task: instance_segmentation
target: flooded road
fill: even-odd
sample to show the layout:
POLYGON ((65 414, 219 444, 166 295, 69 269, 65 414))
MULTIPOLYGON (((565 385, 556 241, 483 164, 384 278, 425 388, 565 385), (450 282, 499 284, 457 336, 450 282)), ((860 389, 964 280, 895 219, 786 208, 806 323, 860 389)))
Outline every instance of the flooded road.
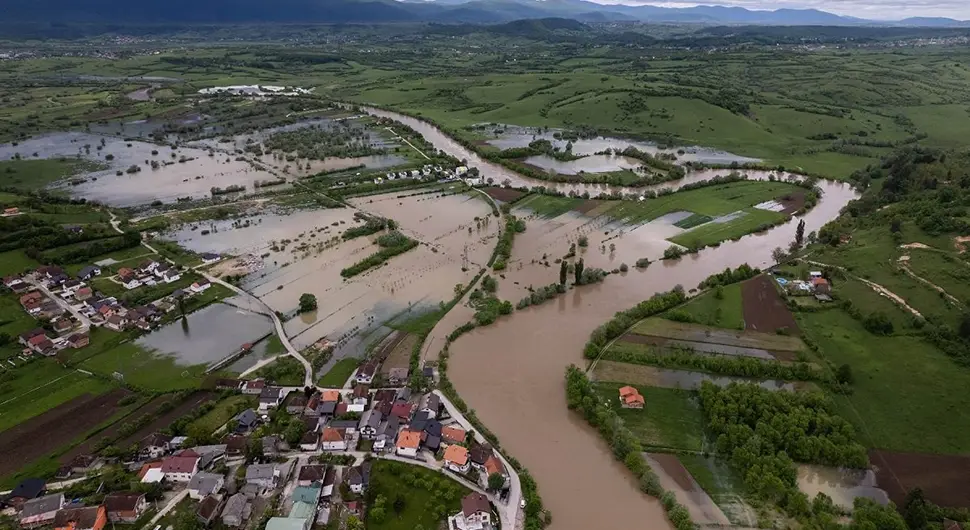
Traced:
MULTIPOLYGON (((786 246, 794 235, 797 218, 765 234, 745 237, 673 262, 655 263, 648 268, 606 278, 604 283, 574 289, 556 299, 500 319, 497 323, 464 335, 452 345, 449 374, 459 393, 509 452, 522 462, 537 480, 544 503, 553 515, 552 529, 585 530, 592 528, 670 528, 660 502, 640 493, 630 473, 614 459, 607 443, 577 415, 567 411, 563 377, 567 364, 585 365, 581 351, 591 332, 615 313, 680 283, 690 289, 711 274, 746 263, 762 268, 770 264, 772 248, 786 246)), ((507 178, 516 185, 549 185, 527 179, 481 159, 425 122, 388 112, 374 110, 370 112, 397 119, 421 133, 439 149, 465 160, 499 182, 507 178)), ((816 207, 802 217, 812 231, 837 216, 839 210, 857 195, 848 187, 838 183, 820 182, 824 195, 816 207)), ((517 282, 544 285, 554 282, 558 272, 530 262, 540 251, 530 248, 525 238, 516 238, 512 257, 523 262, 517 282)), ((591 249, 586 252, 587 267, 603 267, 620 260, 633 264, 638 256, 618 247, 615 253, 602 254, 595 249, 600 242, 590 241, 591 249)), ((454 323, 445 319, 431 334, 438 339, 451 331, 454 323)), ((590 195, 603 192, 606 186, 590 186, 590 195)), ((500 282, 500 296, 505 288, 512 278, 500 282)), ((436 340, 434 347, 439 349, 444 341, 436 340)))

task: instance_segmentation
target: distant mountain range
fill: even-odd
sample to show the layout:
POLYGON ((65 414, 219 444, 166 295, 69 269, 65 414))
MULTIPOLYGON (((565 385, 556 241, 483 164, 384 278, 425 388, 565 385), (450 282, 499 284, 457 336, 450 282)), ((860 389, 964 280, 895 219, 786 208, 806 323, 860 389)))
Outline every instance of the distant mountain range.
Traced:
POLYGON ((165 2, 133 2, 129 0, 32 0, 5 3, 3 23, 41 23, 160 24, 285 22, 291 23, 382 23, 419 22, 493 24, 515 20, 557 17, 587 22, 609 22, 632 21, 664 23, 690 23, 710 25, 871 26, 970 27, 970 22, 944 18, 917 17, 891 22, 875 21, 837 15, 813 9, 780 9, 772 11, 750 10, 738 7, 704 6, 685 8, 670 8, 651 6, 605 5, 583 0, 273 0, 169 0, 165 2))

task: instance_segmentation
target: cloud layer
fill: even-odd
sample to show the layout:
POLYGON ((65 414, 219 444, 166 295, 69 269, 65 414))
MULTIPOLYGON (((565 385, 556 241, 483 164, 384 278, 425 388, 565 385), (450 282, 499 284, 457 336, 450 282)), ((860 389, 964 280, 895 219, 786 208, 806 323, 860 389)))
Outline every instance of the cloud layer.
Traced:
POLYGON ((782 8, 802 9, 813 8, 838 14, 871 19, 894 20, 915 16, 938 17, 949 17, 964 20, 970 19, 970 0, 708 0, 660 0, 656 1, 642 0, 591 0, 602 4, 653 5, 668 7, 690 7, 698 5, 718 5, 743 7, 749 9, 763 9, 772 10, 782 8))

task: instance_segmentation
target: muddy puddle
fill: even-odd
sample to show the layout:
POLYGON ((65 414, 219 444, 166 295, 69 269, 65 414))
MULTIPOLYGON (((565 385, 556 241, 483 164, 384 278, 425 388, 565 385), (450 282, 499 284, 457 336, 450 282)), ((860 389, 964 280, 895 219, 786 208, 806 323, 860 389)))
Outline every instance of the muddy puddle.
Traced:
POLYGON ((225 303, 215 303, 189 315, 183 320, 177 320, 137 339, 136 344, 159 355, 171 355, 179 364, 186 365, 213 364, 240 350, 243 344, 254 342, 273 331, 273 324, 268 317, 238 308, 225 303))
POLYGON ((573 153, 579 155, 590 155, 610 149, 621 151, 631 146, 656 156, 663 154, 676 156, 678 162, 701 162, 711 164, 749 163, 760 162, 760 159, 745 157, 713 149, 696 146, 673 149, 660 149, 657 145, 652 143, 612 137, 583 138, 570 141, 555 137, 561 130, 531 128, 506 125, 492 126, 483 129, 492 137, 486 140, 488 144, 501 149, 517 147, 527 147, 531 142, 542 139, 547 140, 563 151, 570 142, 573 153), (495 129, 502 130, 500 134, 494 134, 495 129))
MULTIPOLYGON (((590 246, 583 255, 588 267, 609 268, 624 261, 631 267, 627 274, 611 275, 602 283, 570 290, 556 299, 500 319, 495 324, 469 332, 452 344, 449 375, 459 393, 485 424, 501 439, 503 447, 523 463, 537 480, 545 505, 553 513, 552 529, 626 528, 670 528, 659 502, 640 493, 629 472, 614 459, 606 442, 565 406, 564 371, 568 364, 586 365, 581 352, 591 332, 618 311, 626 309, 655 294, 679 284, 691 289, 711 274, 744 264, 764 268, 770 263, 772 249, 789 245, 797 219, 761 235, 750 236, 676 260, 654 263, 641 271, 632 267, 644 248, 627 241, 627 233, 608 242, 617 244, 614 252, 598 250, 605 240, 603 226, 589 227, 590 246), (570 474, 583 480, 563 480, 563 462, 569 462, 570 474)), ((545 227, 537 221, 528 223, 526 232, 516 237, 512 258, 523 266, 513 265, 499 285, 499 296, 516 302, 515 291, 528 284, 544 285, 558 281, 558 270, 531 264, 531 260, 551 252, 533 247, 561 236, 562 240, 549 246, 564 254, 569 246, 562 243, 580 236, 576 229, 589 221, 569 220, 566 227, 545 227), (521 286, 510 287, 514 273, 521 286)), ((367 111, 398 120, 421 133, 438 148, 476 167, 500 184, 506 177, 517 186, 548 185, 541 181, 530 180, 485 161, 425 122, 386 111, 367 111)), ((817 206, 801 218, 814 231, 832 219, 856 194, 844 184, 822 181, 823 197, 817 206)), ((460 323, 449 315, 431 332, 432 346, 425 355, 432 359, 444 343, 444 337, 460 323)), ((611 189, 605 186, 563 186, 595 195, 611 189)), ((696 172, 684 179, 704 180, 719 172, 696 172)), ((767 178, 768 172, 746 172, 754 178, 767 178)))
POLYGON ((887 493, 878 487, 875 473, 871 470, 842 469, 823 466, 799 464, 798 469, 797 482, 798 488, 812 499, 820 492, 830 496, 836 505, 846 509, 852 509, 855 498, 867 498, 883 505, 888 504, 889 500, 887 493))
POLYGON ((664 489, 673 492, 677 499, 689 512, 694 523, 700 525, 730 525, 731 522, 692 476, 679 460, 676 455, 663 453, 643 453, 644 459, 657 475, 664 489))

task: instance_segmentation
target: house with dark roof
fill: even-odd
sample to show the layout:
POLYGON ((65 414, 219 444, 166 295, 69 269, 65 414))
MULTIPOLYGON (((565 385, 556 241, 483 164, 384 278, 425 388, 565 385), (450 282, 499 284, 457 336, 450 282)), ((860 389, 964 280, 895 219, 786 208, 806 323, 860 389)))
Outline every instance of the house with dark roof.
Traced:
POLYGON ((491 527, 491 507, 487 497, 480 493, 474 492, 467 495, 462 499, 461 504, 462 510, 457 514, 449 518, 449 528, 457 530, 482 530, 491 527))
POLYGON ((65 500, 63 493, 58 493, 28 500, 24 503, 20 515, 20 523, 22 527, 30 528, 47 525, 53 522, 57 513, 64 505, 65 500))
POLYGON ((107 495, 104 500, 104 504, 106 508, 108 520, 111 522, 122 523, 133 523, 147 511, 149 506, 145 494, 136 492, 114 492, 107 495))
POLYGON ((236 434, 234 434, 225 438, 226 452, 227 457, 231 458, 245 455, 248 445, 248 438, 244 436, 236 434))
POLYGON ((366 461, 359 466, 354 466, 347 469, 344 479, 351 491, 359 494, 366 490, 369 484, 369 479, 371 466, 370 462, 366 461))
POLYGON ((242 493, 237 493, 229 498, 222 511, 222 520, 223 524, 229 527, 240 527, 248 520, 251 514, 251 505, 247 497, 242 493))
POLYGON ((156 432, 147 436, 139 441, 139 457, 144 460, 157 458, 166 454, 170 449, 170 443, 173 437, 156 432))
POLYGON ((359 424, 359 430, 363 439, 374 439, 377 435, 380 426, 383 421, 383 416, 379 410, 373 410, 366 411, 361 417, 359 424))
POLYGON ((309 486, 315 483, 321 483, 325 477, 327 472, 328 466, 324 464, 308 464, 302 466, 298 474, 298 486, 309 486))
POLYGON ((366 384, 368 385, 372 383, 378 367, 377 363, 373 361, 368 361, 359 368, 355 377, 356 384, 366 384))
POLYGON ((485 472, 485 463, 489 458, 493 456, 493 451, 490 445, 474 443, 469 450, 469 458, 471 466, 481 472, 485 472))
POLYGON ((89 265, 91 266, 86 266, 79 271, 76 277, 80 280, 85 281, 89 280, 94 277, 100 276, 102 271, 99 266, 89 265))
POLYGON ((222 490, 225 483, 225 477, 220 474, 205 472, 198 472, 189 480, 188 489, 190 498, 200 500, 208 496, 217 494, 222 490))
POLYGON ((197 520, 207 527, 219 516, 223 506, 223 502, 218 496, 210 495, 202 499, 196 512, 197 520))
POLYGON ((271 386, 267 386, 260 391, 259 398, 259 410, 263 412, 272 409, 277 408, 285 397, 284 389, 279 387, 271 386))
POLYGON ((25 502, 38 497, 45 491, 46 484, 45 480, 38 478, 28 478, 19 483, 9 494, 2 498, 3 504, 19 509, 23 506, 25 502))
POLYGON ((299 443, 301 451, 316 451, 319 447, 319 436, 315 430, 306 432, 301 438, 299 443))
POLYGON ((260 419, 256 412, 251 409, 246 409, 236 416, 237 425, 235 430, 238 432, 247 432, 258 426, 260 419))
POLYGON ((397 436, 400 426, 400 419, 396 416, 388 416, 379 428, 374 443, 373 448, 378 451, 387 449, 392 447, 397 436))
POLYGON ((325 498, 329 497, 333 494, 333 489, 337 481, 337 472, 335 467, 329 467, 322 482, 321 496, 325 498))

